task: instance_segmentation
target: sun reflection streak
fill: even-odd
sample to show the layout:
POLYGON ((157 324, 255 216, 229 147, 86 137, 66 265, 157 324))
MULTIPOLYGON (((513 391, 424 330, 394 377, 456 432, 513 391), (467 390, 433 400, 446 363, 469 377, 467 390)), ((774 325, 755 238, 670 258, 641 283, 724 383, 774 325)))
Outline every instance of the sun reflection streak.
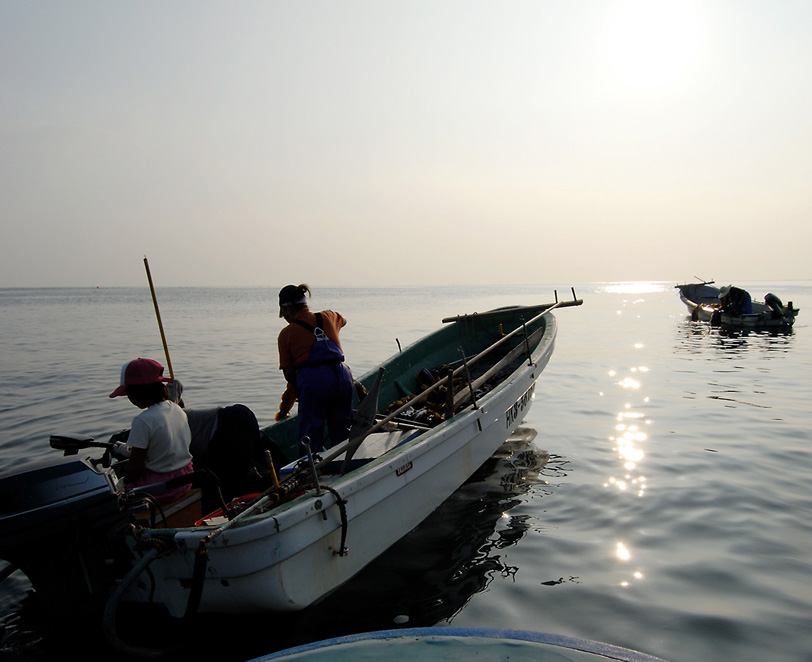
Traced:
MULTIPOLYGON (((613 444, 613 449, 618 455, 625 475, 621 478, 612 476, 604 483, 604 487, 612 487, 622 492, 633 492, 639 497, 644 496, 646 488, 645 477, 633 474, 645 458, 644 445, 649 440, 649 434, 643 429, 653 422, 633 402, 625 402, 621 411, 616 416, 615 433, 608 438, 613 444)), ((615 383, 624 390, 637 391, 644 386, 637 377, 646 373, 649 369, 643 365, 630 368, 635 377, 627 376, 615 383)), ((617 377, 617 371, 613 370, 609 372, 610 377, 617 377)), ((641 402, 648 405, 650 398, 644 397, 641 402)))
MULTIPOLYGON (((630 551, 623 542, 618 542, 616 545, 616 549, 615 553, 617 558, 621 561, 625 562, 631 560, 632 556, 630 551)), ((639 570, 635 570, 632 574, 632 578, 635 580, 642 580, 644 577, 643 573, 639 570)), ((628 580, 620 580, 620 587, 626 588, 630 586, 631 582, 628 580)))

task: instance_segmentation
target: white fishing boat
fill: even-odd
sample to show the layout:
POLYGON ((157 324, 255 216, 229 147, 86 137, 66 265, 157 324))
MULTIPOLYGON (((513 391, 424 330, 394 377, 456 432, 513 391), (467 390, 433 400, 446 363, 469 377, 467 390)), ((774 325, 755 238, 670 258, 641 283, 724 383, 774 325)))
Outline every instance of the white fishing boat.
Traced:
MULTIPOLYGON (((57 610, 103 607, 105 631, 112 644, 127 651, 116 630, 116 612, 122 604, 160 606, 173 617, 187 617, 199 612, 234 613, 301 610, 335 590, 423 520, 493 454, 521 422, 532 404, 536 382, 552 355, 557 329, 552 309, 583 303, 575 298, 568 302, 502 309, 443 320, 447 325, 403 350, 359 380, 368 393, 359 404, 350 439, 320 455, 296 459, 277 474, 272 465, 258 482, 256 461, 245 462, 245 487, 240 490, 239 471, 230 467, 227 494, 236 497, 209 514, 199 506, 213 490, 206 483, 170 507, 157 508, 154 496, 174 482, 124 493, 110 444, 66 436, 52 437, 52 445, 69 453, 96 446, 106 449, 102 460, 85 459, 37 469, 0 479, 0 556, 26 572, 34 587, 57 610), (53 547, 61 548, 60 558, 54 558, 53 547)), ((294 417, 256 431, 257 446, 294 460, 298 443, 294 417)), ((219 473, 212 438, 208 446, 194 441, 196 477, 200 465, 219 473)), ((224 426, 219 432, 221 444, 228 444, 224 426)), ((189 410, 190 424, 202 417, 189 410)))
POLYGON ((750 300, 751 312, 732 312, 723 305, 722 296, 728 291, 737 289, 730 286, 716 287, 713 281, 702 281, 676 285, 681 301, 686 305, 692 320, 709 322, 713 325, 728 328, 738 328, 750 330, 791 328, 799 311, 790 300, 785 306, 778 297, 771 293, 766 294, 763 301, 750 300))

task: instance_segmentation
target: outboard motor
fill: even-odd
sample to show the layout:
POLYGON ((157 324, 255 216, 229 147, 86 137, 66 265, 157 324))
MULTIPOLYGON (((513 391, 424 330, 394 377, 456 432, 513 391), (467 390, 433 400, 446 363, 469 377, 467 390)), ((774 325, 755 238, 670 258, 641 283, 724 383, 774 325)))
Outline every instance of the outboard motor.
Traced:
POLYGON ((122 538, 110 535, 127 521, 127 514, 120 508, 115 474, 111 468, 97 468, 82 459, 41 467, 0 478, 0 557, 19 568, 28 577, 46 610, 63 620, 66 615, 79 619, 103 606, 115 586, 115 559, 120 557, 113 548, 116 544, 124 545, 122 538))
POLYGON ((772 311, 772 319, 780 319, 784 317, 783 305, 781 300, 775 295, 769 292, 764 299, 765 303, 772 311))

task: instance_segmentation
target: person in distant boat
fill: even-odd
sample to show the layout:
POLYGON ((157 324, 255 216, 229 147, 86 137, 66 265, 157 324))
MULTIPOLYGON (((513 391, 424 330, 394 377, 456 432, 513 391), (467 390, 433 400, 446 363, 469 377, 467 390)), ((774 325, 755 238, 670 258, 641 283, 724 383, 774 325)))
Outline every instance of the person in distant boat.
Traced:
POLYGON ((752 299, 748 292, 740 288, 729 285, 720 288, 719 296, 722 306, 722 312, 738 316, 744 314, 753 314, 752 299))
MULTIPOLYGON (((163 376, 164 367, 153 359, 139 358, 125 364, 122 369, 120 385, 108 397, 127 396, 131 403, 144 411, 134 417, 126 442, 129 458, 124 480, 127 489, 163 482, 175 477, 193 473, 192 456, 190 452, 191 433, 186 413, 176 402, 170 400, 166 383, 173 381, 163 376)), ((155 496, 159 501, 164 503, 176 499, 190 490, 190 483, 155 496)))
MULTIPOLYGON (((279 293, 279 316, 289 323, 279 332, 278 345, 280 365, 287 383, 275 420, 281 420, 288 415, 294 403, 298 400, 298 421, 299 439, 309 437, 312 451, 320 450, 324 442, 325 424, 331 447, 348 438, 351 425, 353 382, 351 371, 345 364, 339 338, 339 330, 346 325, 346 320, 337 312, 326 310, 316 313, 309 311, 307 298, 312 293, 306 284, 284 286, 279 293)), ((304 451, 300 441, 300 451, 304 451)))

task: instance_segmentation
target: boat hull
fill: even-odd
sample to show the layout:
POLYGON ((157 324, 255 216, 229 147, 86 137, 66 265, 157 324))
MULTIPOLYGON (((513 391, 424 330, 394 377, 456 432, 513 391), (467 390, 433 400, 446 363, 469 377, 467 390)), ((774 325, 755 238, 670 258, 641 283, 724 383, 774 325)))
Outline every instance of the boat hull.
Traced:
MULTIPOLYGON (((542 337, 531 355, 503 381, 460 414, 348 474, 324 482, 332 491, 310 492, 274 510, 249 519, 206 543, 207 564, 199 606, 200 612, 237 613, 265 611, 295 611, 307 607, 342 585, 428 516, 499 448, 521 423, 531 406, 536 382, 552 355, 556 333, 555 317, 547 313, 542 337)), ((184 615, 190 598, 190 580, 206 529, 197 528, 162 533, 172 536, 175 549, 149 565, 153 581, 133 584, 123 598, 128 601, 163 603, 174 617, 184 615)))
MULTIPOLYGON (((724 328, 739 328, 747 330, 773 330, 788 329, 793 326, 797 312, 781 317, 774 317, 771 311, 763 311, 739 316, 722 313, 719 316, 718 325, 724 328)), ((754 310, 757 308, 754 303, 754 310)))

